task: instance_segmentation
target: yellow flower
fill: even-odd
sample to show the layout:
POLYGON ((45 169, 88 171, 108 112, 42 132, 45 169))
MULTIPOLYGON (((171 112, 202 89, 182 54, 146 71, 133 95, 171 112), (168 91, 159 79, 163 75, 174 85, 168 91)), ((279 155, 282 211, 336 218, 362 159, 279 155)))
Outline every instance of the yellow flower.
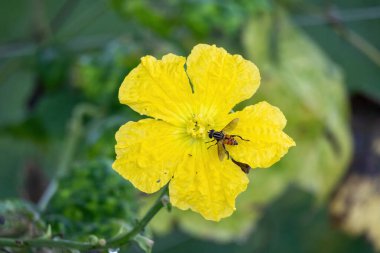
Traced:
POLYGON ((117 157, 112 167, 137 188, 146 193, 154 193, 169 182, 169 194, 172 205, 183 210, 190 209, 201 214, 206 219, 217 221, 232 214, 235 209, 235 200, 238 194, 245 191, 249 180, 245 173, 227 157, 220 161, 216 145, 210 148, 208 131, 213 130, 219 131, 235 118, 239 119, 238 125, 230 134, 239 135, 250 141, 243 141, 236 137, 238 145, 225 145, 232 159, 247 164, 254 168, 266 168, 278 161, 296 143, 282 131, 286 124, 286 119, 279 109, 265 102, 250 106, 239 112, 231 113, 232 108, 238 103, 251 97, 259 87, 260 77, 258 68, 251 62, 244 59, 239 55, 230 55, 223 48, 202 44, 194 47, 188 58, 169 54, 158 60, 151 56, 146 56, 141 59, 141 63, 126 76, 119 90, 119 100, 141 114, 153 117, 134 122, 129 122, 122 126, 116 134, 117 145, 115 146, 117 157))

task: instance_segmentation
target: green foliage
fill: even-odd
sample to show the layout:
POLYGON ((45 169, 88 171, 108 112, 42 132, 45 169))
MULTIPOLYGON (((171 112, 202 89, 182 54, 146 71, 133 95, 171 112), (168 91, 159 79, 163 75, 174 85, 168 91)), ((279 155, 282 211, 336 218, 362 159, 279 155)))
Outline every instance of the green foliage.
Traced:
MULTIPOLYGON (((42 157, 42 150, 32 142, 24 139, 20 140, 10 136, 0 136, 0 164, 1 162, 0 177, 1 181, 0 186, 0 199, 9 198, 15 198, 22 194, 24 190, 22 186, 25 174, 25 168, 31 164, 42 157)), ((53 155, 49 152, 45 152, 44 155, 53 155)))
POLYGON ((0 202, 0 218, 3 222, 0 222, 0 237, 36 237, 42 235, 45 229, 45 223, 41 220, 39 215, 33 207, 29 204, 20 200, 8 200, 6 201, 0 202))
POLYGON ((354 238, 347 235, 332 226, 329 221, 329 215, 327 206, 323 205, 316 208, 315 203, 316 200, 314 195, 297 187, 289 187, 270 204, 263 210, 264 215, 257 224, 256 228, 248 233, 244 241, 226 243, 222 244, 188 236, 177 231, 166 236, 157 241, 153 252, 159 253, 163 252, 167 253, 178 252, 178 248, 184 253, 209 252, 244 253, 255 252, 278 253, 276 252, 289 253, 302 253, 306 252, 315 253, 323 252, 330 253, 353 253, 360 252, 371 253, 376 252, 369 243, 359 238, 354 238))
POLYGON ((271 8, 268 1, 258 0, 251 1, 247 0, 232 1, 228 0, 211 0, 203 1, 199 0, 195 1, 189 0, 181 1, 175 0, 167 1, 131 0, 133 1, 119 0, 112 0, 112 5, 116 11, 129 20, 133 19, 160 36, 191 48, 192 44, 196 43, 196 40, 208 38, 212 36, 218 37, 221 39, 229 37, 236 38, 239 30, 251 13, 271 8))
POLYGON ((271 5, 268 1, 262 0, 253 1, 245 0, 234 1, 226 0, 187 0, 183 1, 175 0, 168 1, 136 0, 129 1, 125 0, 112 0, 111 2, 114 9, 123 17, 141 26, 141 30, 145 32, 149 31, 153 33, 153 38, 163 40, 181 50, 180 52, 187 54, 187 50, 191 49, 193 45, 202 42, 216 43, 220 45, 227 44, 233 49, 236 44, 236 40, 239 40, 239 33, 241 28, 252 14, 264 10, 270 9, 271 5))
MULTIPOLYGON (((378 102, 380 101, 380 86, 379 63, 380 35, 378 32, 380 25, 380 19, 370 18, 373 11, 370 7, 378 5, 378 2, 373 0, 362 1, 350 0, 336 0, 331 8, 341 9, 333 13, 338 16, 345 16, 349 17, 350 13, 357 13, 357 18, 350 21, 350 19, 342 21, 345 30, 349 32, 354 39, 354 45, 341 37, 342 31, 334 31, 331 26, 323 25, 306 26, 302 28, 323 50, 335 62, 339 63, 345 76, 346 85, 349 89, 351 93, 357 93, 364 94, 378 102), (367 55, 361 50, 368 50, 368 44, 378 52, 369 51, 367 52, 378 59, 377 64, 367 55), (345 15, 342 14, 347 10, 345 15)), ((303 14, 308 13, 306 8, 307 3, 299 4, 297 13, 303 12, 303 14)), ((319 4, 318 1, 311 1, 315 4, 315 8, 319 4)), ((293 8, 296 6, 290 6, 293 8)))
POLYGON ((22 122, 27 116, 28 110, 27 106, 29 97, 31 93, 33 86, 33 74, 28 71, 24 71, 16 75, 11 75, 5 79, 0 87, 0 127, 8 126, 14 124, 22 122))
POLYGON ((135 223, 137 205, 135 201, 136 196, 136 192, 133 186, 121 178, 116 172, 112 170, 110 161, 95 161, 88 163, 81 163, 77 164, 65 175, 58 181, 60 190, 55 194, 43 216, 46 221, 52 225, 53 231, 61 233, 70 238, 82 237, 91 234, 108 238, 115 235, 124 226, 131 226, 135 223))
POLYGON ((43 85, 46 90, 49 91, 55 90, 62 86, 66 85, 69 77, 68 76, 69 71, 68 70, 71 64, 70 54, 67 51, 63 45, 53 44, 46 47, 39 48, 36 53, 36 67, 37 75, 39 78, 38 82, 43 85))
MULTIPOLYGON (((251 172, 251 187, 238 199, 237 210, 233 216, 218 223, 206 221, 193 212, 184 212, 174 208, 170 214, 162 212, 153 221, 154 231, 170 233, 173 228, 180 229, 202 239, 202 241, 177 232, 159 238, 155 252, 338 252, 372 252, 371 247, 360 238, 351 238, 330 227, 326 206, 326 200, 347 164, 351 151, 348 121, 347 97, 343 88, 344 83, 352 92, 360 92, 378 100, 380 94, 378 68, 366 56, 343 40, 326 25, 306 26, 302 32, 277 10, 277 2, 299 14, 310 14, 308 7, 320 1, 281 0, 276 2, 261 0, 184 0, 154 1, 142 0, 76 1, 8 1, 0 11, 0 42, 0 165, 0 198, 18 197, 25 192, 25 169, 30 162, 53 177, 65 151, 69 123, 75 109, 84 104, 96 106, 97 114, 83 119, 83 131, 79 134, 72 161, 79 161, 59 181, 59 189, 41 219, 32 204, 16 201, 0 202, 0 216, 5 217, 6 225, 0 225, 0 233, 14 231, 8 226, 24 228, 22 236, 41 236, 47 229, 45 224, 51 224, 53 234, 64 233, 64 237, 88 241, 90 234, 107 238, 132 227, 136 218, 147 209, 137 204, 143 198, 135 192, 134 188, 111 169, 110 165, 114 155, 114 132, 128 120, 138 120, 141 116, 119 103, 117 97, 118 87, 127 73, 138 64, 140 56, 150 54, 158 57, 169 52, 185 56, 196 43, 215 43, 254 61, 262 72, 262 85, 254 99, 246 102, 240 106, 266 100, 282 109, 288 119, 287 133, 295 137, 297 145, 286 158, 271 169, 251 172), (241 240, 241 242, 222 245, 204 240, 208 238, 224 241, 241 240), (329 55, 339 66, 330 62, 325 53, 329 55), (27 227, 35 229, 32 235, 27 227), (288 189, 289 183, 297 187, 288 189), (322 50, 314 45, 318 43, 322 50), (345 83, 341 74, 345 74, 345 83)), ((377 46, 380 37, 378 31, 379 19, 345 23, 348 27, 377 46)), ((333 1, 339 9, 372 6, 376 1, 333 1)), ((134 238, 143 250, 148 251, 152 248, 151 234, 145 233, 134 238)))
POLYGON ((139 56, 133 52, 134 48, 127 44, 117 41, 115 41, 107 46, 100 55, 84 55, 79 58, 75 65, 73 74, 74 80, 74 85, 82 90, 87 99, 98 104, 114 104, 118 103, 117 99, 117 93, 119 85, 122 81, 125 73, 132 69, 138 62, 139 56))
MULTIPOLYGON (((351 152, 351 146, 350 133, 348 125, 348 107, 346 95, 343 85, 343 80, 339 70, 323 53, 315 44, 291 24, 284 13, 280 12, 275 22, 268 16, 253 20, 247 27, 244 40, 247 51, 251 58, 256 60, 262 71, 262 76, 267 82, 263 84, 254 101, 266 100, 282 109, 285 115, 289 115, 287 129, 297 142, 297 148, 290 152, 284 161, 274 166, 276 174, 284 178, 290 178, 306 189, 316 194, 318 199, 325 198, 331 191, 349 160, 351 152), (269 46, 268 39, 276 32, 277 44, 274 48, 269 46), (276 58, 270 57, 270 52, 276 50, 276 58), (284 173, 290 176, 280 175, 284 173)), ((247 103, 253 103, 250 99, 247 103)))
POLYGON ((72 115, 73 110, 78 102, 82 99, 77 95, 70 90, 62 89, 58 92, 53 92, 48 95, 41 98, 35 108, 33 117, 36 118, 41 125, 42 131, 46 133, 49 137, 54 138, 60 139, 63 135, 67 133, 68 122, 72 115))

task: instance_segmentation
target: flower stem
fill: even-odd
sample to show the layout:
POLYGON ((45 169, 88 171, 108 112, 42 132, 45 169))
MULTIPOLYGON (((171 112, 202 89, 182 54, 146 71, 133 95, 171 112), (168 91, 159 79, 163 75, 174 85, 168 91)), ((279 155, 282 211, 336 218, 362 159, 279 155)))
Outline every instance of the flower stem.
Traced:
POLYGON ((53 248, 70 249, 87 250, 95 247, 94 246, 94 245, 90 243, 72 241, 59 239, 55 240, 47 239, 16 239, 4 238, 0 238, 0 246, 2 247, 25 248, 37 248, 35 247, 53 248))
POLYGON ((160 196, 156 201, 155 203, 145 215, 135 226, 133 229, 124 235, 110 239, 107 243, 107 246, 112 247, 123 245, 124 245, 131 241, 137 234, 143 230, 150 221, 159 211, 163 206, 164 208, 164 203, 163 199, 168 192, 168 185, 166 185, 162 191, 161 195, 160 196))
POLYGON ((99 249, 106 249, 120 247, 128 244, 137 234, 141 232, 156 214, 164 207, 164 203, 163 199, 165 198, 168 191, 168 186, 165 186, 160 196, 153 205, 144 216, 133 228, 133 229, 126 233, 109 239, 109 240, 102 242, 99 240, 96 242, 83 242, 67 240, 59 239, 45 239, 41 238, 31 239, 24 239, 0 238, 0 247, 25 248, 49 248, 72 249, 82 250, 99 249))

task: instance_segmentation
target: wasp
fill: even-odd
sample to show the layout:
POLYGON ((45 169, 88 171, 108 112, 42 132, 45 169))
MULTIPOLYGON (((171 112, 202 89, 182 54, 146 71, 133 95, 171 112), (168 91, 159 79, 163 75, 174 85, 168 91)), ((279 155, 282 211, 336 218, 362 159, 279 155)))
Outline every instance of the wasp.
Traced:
POLYGON ((226 150, 225 145, 238 145, 238 143, 236 139, 235 138, 237 137, 244 141, 250 141, 245 139, 238 135, 230 135, 226 133, 231 131, 236 128, 237 124, 238 124, 239 120, 238 118, 235 118, 224 127, 221 131, 217 131, 213 129, 207 132, 210 139, 214 139, 205 143, 208 143, 216 141, 216 143, 211 145, 207 149, 215 145, 217 145, 218 149, 218 156, 221 162, 224 158, 226 154, 229 160, 230 157, 229 152, 226 150))

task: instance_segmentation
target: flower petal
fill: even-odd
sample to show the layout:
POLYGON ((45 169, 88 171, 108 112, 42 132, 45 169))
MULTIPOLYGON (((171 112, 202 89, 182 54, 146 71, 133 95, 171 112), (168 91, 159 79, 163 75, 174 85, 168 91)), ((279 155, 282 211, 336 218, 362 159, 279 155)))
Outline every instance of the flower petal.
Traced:
POLYGON ((158 60, 152 56, 146 56, 141 59, 141 63, 126 76, 119 90, 119 99, 121 103, 126 104, 139 113, 163 120, 178 125, 179 122, 183 122, 184 117, 191 115, 190 108, 192 97, 192 93, 188 78, 184 70, 185 58, 171 54, 163 56, 162 60, 158 60))
POLYGON ((260 102, 260 103, 247 107, 243 110, 229 115, 229 120, 235 118, 239 118, 239 122, 237 126, 230 134, 234 134, 239 135, 243 138, 250 140, 248 141, 244 141, 237 137, 235 138, 238 142, 238 146, 227 146, 227 148, 233 158, 238 161, 249 164, 253 168, 259 167, 264 168, 269 167, 281 159, 281 157, 285 155, 290 147, 295 146, 295 142, 287 135, 282 131, 286 124, 286 119, 280 110, 280 109, 271 105, 266 102, 260 102))
POLYGON ((122 126, 116 134, 116 139, 117 143, 115 147, 117 156, 116 160, 113 164, 113 168, 126 179, 132 182, 135 187, 146 193, 152 193, 158 190, 170 180, 178 163, 185 152, 178 135, 176 134, 177 128, 165 122, 152 119, 145 119, 137 122, 129 122, 122 126))
POLYGON ((169 186, 170 200, 172 204, 180 209, 185 210, 190 208, 194 211, 199 212, 205 219, 218 221, 222 218, 230 216, 235 209, 235 200, 238 194, 246 189, 248 182, 248 177, 241 171, 239 167, 235 165, 229 160, 220 162, 216 153, 207 151, 203 142, 193 145, 198 147, 180 163, 169 186))
POLYGON ((214 45, 213 46, 200 44, 194 47, 187 60, 187 72, 194 88, 194 92, 202 112, 210 117, 214 117, 220 114, 227 114, 238 103, 251 97, 255 92, 259 86, 260 82, 260 74, 258 68, 251 62, 238 55, 232 55, 226 52, 223 48, 219 48, 214 45))

